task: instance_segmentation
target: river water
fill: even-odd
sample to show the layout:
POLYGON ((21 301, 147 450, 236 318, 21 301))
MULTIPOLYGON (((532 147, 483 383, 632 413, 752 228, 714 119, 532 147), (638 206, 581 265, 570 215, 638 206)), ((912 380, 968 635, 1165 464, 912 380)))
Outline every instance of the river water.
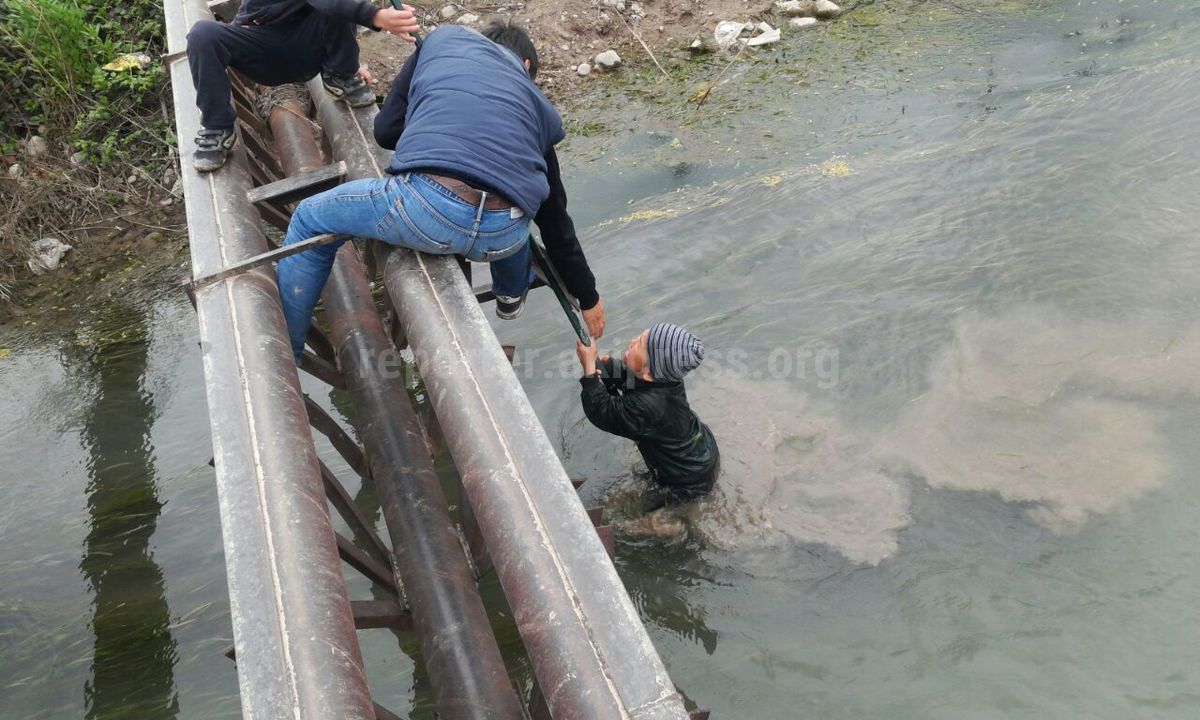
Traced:
MULTIPOLYGON (((706 364, 688 381, 689 395, 722 444, 724 470, 716 494, 693 512, 687 540, 619 540, 617 565, 679 689, 716 718, 1193 718, 1200 712, 1200 483, 1200 240, 1200 7, 1189 0, 985 2, 874 4, 726 76, 705 105, 649 107, 634 89, 613 95, 607 135, 572 139, 564 153, 576 217, 608 303, 612 346, 660 319, 686 324, 706 341, 706 364)), ((180 297, 110 302, 57 341, 8 336, 0 353, 0 538, 0 718, 237 718, 237 674, 221 653, 232 642, 194 316, 180 297)), ((520 321, 497 326, 503 340, 518 344, 517 372, 587 501, 601 501, 634 483, 632 448, 587 426, 578 405, 570 332, 547 295, 536 294, 520 321)), ((413 717, 429 717, 427 678, 382 630, 361 633, 372 688, 380 702, 413 717)), ((316 400, 343 417, 344 399, 306 381, 316 400)), ((496 616, 503 645, 517 647, 511 625, 496 616)), ((351 577, 351 596, 369 597, 369 587, 351 577)), ((369 513, 373 493, 351 487, 369 513)), ((321 454, 348 477, 328 446, 321 454)))

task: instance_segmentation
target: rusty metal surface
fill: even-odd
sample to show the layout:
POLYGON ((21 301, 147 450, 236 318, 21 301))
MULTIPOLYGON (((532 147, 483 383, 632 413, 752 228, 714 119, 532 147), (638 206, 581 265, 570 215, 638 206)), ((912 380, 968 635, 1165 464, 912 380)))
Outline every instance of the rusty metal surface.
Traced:
MULTIPOLYGON (((556 720, 598 720, 617 718, 685 720, 688 714, 552 447, 454 258, 425 255, 374 244, 385 259, 383 279, 416 358, 431 399, 541 685, 556 720)), ((372 137, 373 107, 351 113, 342 111, 317 92, 317 114, 336 157, 346 161, 351 178, 380 176, 390 154, 376 147, 372 137)))
MULTIPOLYGON (((386 361, 396 355, 371 297, 365 269, 353 243, 341 247, 323 295, 331 339, 354 406, 359 433, 392 540, 395 566, 400 576, 435 696, 439 717, 448 720, 520 719, 523 709, 511 684, 453 522, 418 419, 396 366, 386 361)), ((309 153, 300 134, 289 130, 275 139, 280 156, 301 157, 309 153)), ((271 124, 307 122, 294 115, 275 112, 271 124)), ((318 79, 309 84, 318 102, 328 100, 318 79)))
MULTIPOLYGON (((238 675, 244 717, 268 719, 352 718, 366 720, 374 716, 319 472, 271 271, 262 267, 195 292, 209 410, 238 675)), ((203 0, 166 0, 164 4, 183 183, 190 232, 193 277, 201 277, 268 250, 254 211, 244 198, 251 185, 240 151, 221 172, 200 176, 190 161, 199 118, 184 49, 186 33, 194 22, 210 17, 203 0)))
POLYGON ((345 239, 343 235, 321 234, 293 244, 267 250, 262 253, 236 262, 214 273, 198 277, 190 281, 191 289, 196 290, 259 267, 266 266, 286 257, 305 251, 311 248, 329 244, 345 239))
POLYGON ((385 282, 410 341, 441 426, 552 713, 556 720, 607 718, 685 718, 683 706, 565 472, 460 273, 452 263, 412 262, 396 251, 385 266, 385 282))
POLYGON ((313 124, 307 117, 307 109, 304 104, 295 100, 285 100, 271 108, 269 122, 274 141, 274 146, 285 175, 291 177, 315 170, 323 166, 325 162, 313 124), (285 152, 279 152, 280 148, 286 148, 285 152))

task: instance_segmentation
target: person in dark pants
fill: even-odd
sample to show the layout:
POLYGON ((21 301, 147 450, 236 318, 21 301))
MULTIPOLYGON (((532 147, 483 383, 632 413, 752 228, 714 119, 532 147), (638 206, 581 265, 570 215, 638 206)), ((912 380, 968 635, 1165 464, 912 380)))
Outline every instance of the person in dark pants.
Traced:
POLYGON ((195 168, 202 173, 221 168, 236 142, 235 119, 227 68, 233 68, 259 84, 271 86, 306 81, 320 72, 326 91, 356 108, 375 103, 375 93, 359 73, 359 52, 354 25, 384 30, 412 40, 411 33, 420 29, 411 10, 379 9, 367 0, 244 0, 231 24, 207 20, 197 22, 189 31, 187 53, 201 115, 201 128, 196 139, 195 168))
POLYGON ((660 322, 646 330, 630 342, 622 360, 605 356, 598 358, 596 344, 589 346, 577 342, 577 354, 583 368, 581 398, 585 415, 597 428, 635 441, 654 481, 643 504, 643 512, 651 512, 666 506, 686 503, 708 494, 714 486, 719 470, 719 450, 713 433, 690 408, 683 381, 685 375, 700 365, 704 354, 702 342, 684 328, 660 322))
MULTIPOLYGON (((569 293, 577 299, 592 337, 602 337, 605 321, 604 305, 570 219, 554 146, 565 137, 561 117, 532 81, 538 69, 536 48, 521 27, 497 21, 480 32, 450 24, 431 31, 399 72, 374 124, 375 141, 394 152, 386 177, 354 180, 304 200, 295 209, 284 240, 285 246, 324 233, 369 238, 431 254, 455 254, 490 265, 498 316, 506 319, 518 316, 532 278, 529 243, 531 221, 537 224, 548 252, 569 293)), ((300 360, 312 314, 334 262, 341 241, 291 255, 278 262, 277 277, 283 311, 296 360, 300 360)))

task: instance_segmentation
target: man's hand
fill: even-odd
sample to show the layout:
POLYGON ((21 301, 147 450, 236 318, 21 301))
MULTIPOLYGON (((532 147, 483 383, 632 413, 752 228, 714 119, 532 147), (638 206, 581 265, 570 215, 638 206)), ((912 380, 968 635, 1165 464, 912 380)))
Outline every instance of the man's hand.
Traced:
POLYGON ((576 352, 585 376, 595 375, 597 369, 596 364, 598 350, 597 344, 594 339, 590 346, 586 346, 581 342, 577 340, 576 352))
POLYGON ((381 30, 400 37, 410 42, 414 41, 412 34, 419 31, 421 27, 417 21, 412 7, 408 5, 403 5, 403 11, 392 8, 385 8, 378 10, 373 19, 373 25, 381 30))
POLYGON ((582 316, 588 328, 589 333, 593 341, 602 337, 605 329, 606 319, 604 303, 601 297, 596 304, 592 308, 582 311, 582 316))
POLYGON ((375 81, 366 64, 362 64, 358 69, 357 74, 368 86, 373 86, 375 81))

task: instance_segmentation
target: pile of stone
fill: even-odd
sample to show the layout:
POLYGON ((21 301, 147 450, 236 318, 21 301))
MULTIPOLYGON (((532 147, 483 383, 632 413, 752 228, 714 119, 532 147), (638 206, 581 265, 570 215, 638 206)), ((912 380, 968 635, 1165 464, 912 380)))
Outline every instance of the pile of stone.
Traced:
MULTIPOLYGON (((743 22, 726 20, 718 23, 714 31, 714 40, 717 48, 723 51, 736 51, 743 47, 758 47, 778 42, 781 38, 781 31, 765 22, 743 22)), ((789 17, 789 25, 796 30, 814 26, 821 20, 831 19, 838 16, 842 11, 840 7, 830 0, 776 0, 775 7, 780 14, 789 17)), ((697 37, 688 48, 694 53, 707 51, 707 46, 697 37)))

